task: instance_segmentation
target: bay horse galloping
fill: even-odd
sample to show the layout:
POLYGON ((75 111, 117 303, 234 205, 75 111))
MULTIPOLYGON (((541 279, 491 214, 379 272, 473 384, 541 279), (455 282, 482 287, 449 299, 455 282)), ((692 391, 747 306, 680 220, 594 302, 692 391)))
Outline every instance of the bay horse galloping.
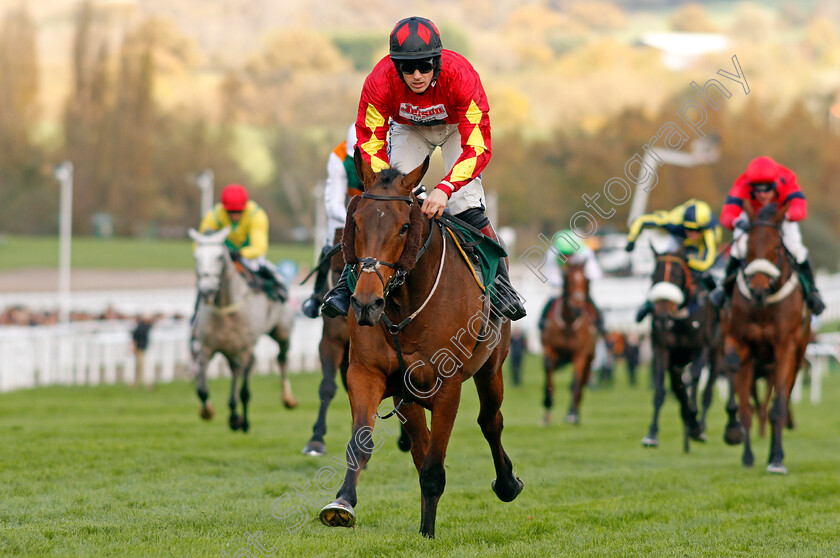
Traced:
POLYGON ((201 402, 200 416, 208 421, 215 413, 210 402, 206 379, 206 368, 213 356, 219 352, 225 357, 233 374, 229 399, 229 425, 232 430, 248 431, 249 425, 247 409, 250 396, 248 381, 250 372, 255 360, 253 351, 259 337, 266 333, 277 342, 279 349, 277 359, 281 375, 282 400, 287 409, 297 406, 287 375, 286 361, 294 315, 287 303, 272 299, 261 289, 254 289, 237 268, 224 242, 231 229, 226 228, 205 236, 193 229, 189 229, 189 235, 197 243, 194 252, 199 296, 194 325, 195 346, 191 346, 198 396, 201 402), (237 395, 242 405, 242 416, 237 413, 237 395), (241 379, 241 388, 237 394, 237 385, 241 379))
POLYGON ((680 412, 684 427, 684 451, 689 452, 689 438, 698 441, 706 441, 703 425, 697 420, 697 408, 690 398, 686 384, 683 379, 683 369, 702 355, 705 347, 711 343, 711 325, 716 319, 716 311, 708 302, 697 308, 691 308, 685 304, 693 299, 695 286, 691 272, 682 254, 665 253, 659 255, 654 249, 655 266, 652 277, 652 285, 647 298, 653 305, 651 328, 651 338, 653 357, 654 411, 649 433, 641 440, 644 447, 658 447, 659 413, 665 398, 665 373, 669 376, 672 389, 680 405, 680 412))
POLYGON ((772 430, 767 472, 785 474, 787 470, 783 464, 782 432, 788 421, 788 408, 790 395, 810 337, 810 324, 811 314, 805 303, 798 277, 791 262, 791 256, 783 247, 780 228, 788 206, 766 205, 756 216, 749 202, 743 208, 749 219, 747 235, 747 255, 736 279, 737 288, 733 294, 725 329, 727 352, 725 359, 729 373, 734 373, 734 386, 738 401, 738 420, 735 420, 735 403, 727 407, 730 418, 725 437, 729 444, 745 443, 741 461, 745 467, 751 467, 755 461, 749 441, 753 410, 751 400, 754 390, 756 371, 763 371, 767 378, 768 398, 775 395, 769 416, 772 430))
POLYGON ((460 401, 463 382, 473 377, 480 401, 478 421, 491 450, 497 476, 491 487, 501 501, 512 501, 522 490, 523 482, 514 476, 512 463, 501 445, 503 384, 502 365, 508 351, 511 323, 494 312, 447 230, 438 221, 432 222, 424 218, 413 192, 428 168, 428 156, 421 166, 404 176, 391 168, 376 174, 356 151, 355 167, 365 186, 365 192, 350 203, 344 235, 345 261, 355 267, 358 277, 348 317, 350 348, 347 382, 353 419, 353 435, 347 446, 347 473, 334 501, 321 509, 320 518, 325 525, 351 527, 355 524, 356 488, 361 470, 381 444, 370 435, 382 398, 393 396, 398 416, 411 437, 411 454, 419 476, 421 492, 421 535, 434 538, 437 507, 445 485, 444 459, 460 401), (431 430, 427 427, 425 409, 431 410, 431 430))
POLYGON ((584 263, 565 263, 563 270, 563 295, 554 301, 548 309, 542 334, 543 362, 546 376, 544 405, 546 410, 542 424, 546 426, 550 423, 553 401, 553 375, 555 370, 569 363, 573 364, 573 375, 570 386, 572 394, 569 410, 565 418, 566 422, 579 424, 579 408, 584 388, 588 383, 598 335, 594 318, 589 308, 589 282, 584 273, 584 263))

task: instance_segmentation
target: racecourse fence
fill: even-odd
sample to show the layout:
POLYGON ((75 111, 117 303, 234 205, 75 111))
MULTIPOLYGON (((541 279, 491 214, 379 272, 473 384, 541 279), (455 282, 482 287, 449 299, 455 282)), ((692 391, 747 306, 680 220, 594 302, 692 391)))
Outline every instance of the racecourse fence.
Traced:
MULTIPOLYGON (((62 325, 21 327, 15 326, 0 327, 0 392, 51 385, 91 385, 135 382, 136 364, 131 335, 135 322, 109 320, 76 322, 62 325)), ((191 315, 195 293, 193 289, 129 290, 73 292, 72 308, 99 313, 110 305, 125 314, 191 315)), ((156 321, 151 330, 149 346, 145 353, 143 378, 166 383, 180 377, 192 378, 189 346, 189 320, 168 318, 156 321)), ((650 285, 649 278, 606 278, 593 284, 593 298, 602 309, 608 329, 643 334, 649 329, 648 323, 636 324, 633 318, 650 285)), ((514 325, 522 328, 529 340, 529 348, 533 353, 540 350, 537 322, 543 306, 548 298, 557 292, 557 288, 541 281, 535 276, 519 269, 513 280, 524 296, 528 316, 514 325)), ((297 315, 291 340, 288 364, 291 372, 314 372, 320 369, 317 346, 320 339, 321 322, 297 315)), ((830 359, 840 359, 840 336, 827 336, 809 347, 807 357, 811 365, 811 402, 818 402, 821 397, 821 381, 830 368, 830 359)), ((827 322, 840 320, 840 274, 820 277, 818 282, 827 304, 827 309, 820 319, 827 322)), ((22 304, 33 309, 55 308, 58 298, 52 293, 0 293, 0 307, 22 304)), ((265 374, 277 371, 277 345, 265 335, 259 340, 255 352, 256 361, 254 372, 265 374)), ((227 373, 227 364, 218 354, 210 364, 208 375, 213 378, 227 373)), ((309 293, 308 287, 294 285, 291 290, 291 303, 296 309, 309 293)), ((799 383, 793 395, 798 399, 802 395, 799 383)))

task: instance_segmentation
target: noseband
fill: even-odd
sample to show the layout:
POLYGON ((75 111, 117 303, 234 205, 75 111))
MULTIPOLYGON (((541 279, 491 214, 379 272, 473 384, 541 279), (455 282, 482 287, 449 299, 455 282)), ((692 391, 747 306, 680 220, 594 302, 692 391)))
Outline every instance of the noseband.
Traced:
POLYGON ((775 264, 764 258, 758 258, 748 262, 742 262, 736 277, 736 281, 741 292, 748 300, 755 300, 755 294, 749 282, 752 277, 758 274, 763 274, 768 277, 770 288, 773 292, 766 302, 771 304, 779 301, 787 297, 795 287, 798 280, 796 274, 792 273, 791 277, 781 288, 777 288, 782 275, 781 269, 784 257, 787 253, 781 240, 780 227, 778 223, 763 221, 757 221, 749 224, 748 231, 756 227, 772 227, 778 231, 780 239, 775 264))
MULTIPOLYGON (((433 229, 430 229, 429 234, 413 261, 404 261, 405 259, 402 255, 397 263, 386 262, 373 257, 357 258, 355 254, 355 246, 351 246, 349 241, 345 243, 345 259, 348 264, 359 264, 358 273, 376 273, 383 286, 383 298, 387 298, 393 290, 403 284, 408 273, 426 250, 432 238, 433 229), (387 283, 378 269, 382 266, 389 267, 395 271, 387 283)), ((405 201, 411 208, 411 220, 409 234, 419 226, 419 220, 422 216, 419 206, 414 198, 410 196, 400 196, 380 195, 363 192, 360 197, 377 201, 405 201)), ((348 210, 348 216, 345 228, 345 233, 352 229, 353 241, 355 230, 351 222, 359 197, 353 199, 348 210)), ((419 234, 418 230, 413 234, 419 234)))

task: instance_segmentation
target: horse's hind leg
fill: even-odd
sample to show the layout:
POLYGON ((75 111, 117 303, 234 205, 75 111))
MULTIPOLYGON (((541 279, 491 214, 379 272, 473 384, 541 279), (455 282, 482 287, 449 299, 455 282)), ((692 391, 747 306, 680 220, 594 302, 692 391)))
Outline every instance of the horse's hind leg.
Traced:
POLYGON ((513 466, 501 443, 501 436, 503 428, 503 417, 500 409, 504 393, 504 389, 501 369, 496 370, 483 368, 474 377, 480 403, 478 422, 489 445, 494 463, 496 478, 491 485, 498 498, 505 502, 509 502, 516 498, 523 488, 523 482, 513 474, 513 466))
POLYGON ((318 416, 313 427, 313 435, 303 450, 304 455, 317 456, 322 456, 326 454, 326 446, 324 440, 324 436, 327 430, 326 421, 327 410, 337 391, 336 374, 344 352, 343 343, 339 346, 327 339, 326 327, 319 346, 319 350, 322 369, 322 380, 319 387, 319 394, 320 404, 318 416))
POLYGON ((750 441, 750 433, 753 409, 751 401, 751 387, 754 382, 754 376, 752 363, 747 359, 741 359, 742 364, 734 378, 734 384, 738 399, 738 408, 739 420, 743 433, 744 450, 742 456, 742 462, 743 466, 749 468, 753 466, 754 458, 750 441))
POLYGON ((725 373, 728 387, 728 397, 726 406, 726 410, 728 417, 728 421, 725 428, 724 437, 725 443, 729 445, 737 445, 743 442, 744 438, 744 432, 738 420, 737 414, 738 408, 735 395, 735 375, 740 366, 740 357, 736 351, 733 349, 726 354, 722 361, 723 372, 725 373))
POLYGON ((287 362, 287 358, 289 347, 289 337, 288 332, 282 335, 279 327, 275 327, 270 334, 278 344, 279 350, 277 360, 280 372, 281 387, 282 393, 282 400, 285 407, 291 409, 296 407, 298 403, 293 394, 290 382, 288 378, 287 362))

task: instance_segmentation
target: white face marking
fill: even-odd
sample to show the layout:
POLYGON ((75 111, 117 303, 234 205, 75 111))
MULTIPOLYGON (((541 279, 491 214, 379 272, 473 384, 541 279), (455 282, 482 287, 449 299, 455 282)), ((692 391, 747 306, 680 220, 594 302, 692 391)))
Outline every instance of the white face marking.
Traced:
POLYGON ((379 215, 380 219, 382 219, 385 215, 385 213, 381 209, 377 207, 376 209, 379 215))

